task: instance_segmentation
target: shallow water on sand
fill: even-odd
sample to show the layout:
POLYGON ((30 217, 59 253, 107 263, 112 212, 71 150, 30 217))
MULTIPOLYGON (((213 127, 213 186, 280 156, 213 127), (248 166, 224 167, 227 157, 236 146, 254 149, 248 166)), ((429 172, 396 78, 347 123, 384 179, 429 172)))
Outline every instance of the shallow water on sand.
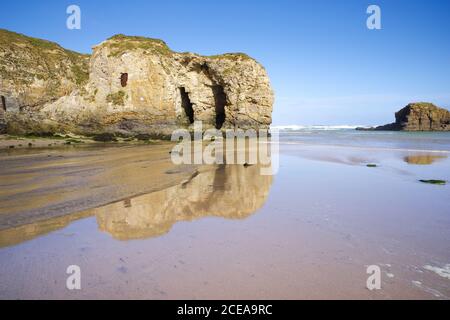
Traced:
MULTIPOLYGON (((181 177, 173 173, 169 159, 161 160, 161 168, 155 168, 151 175, 163 179, 170 175, 173 183, 156 189, 152 192, 48 219, 27 222, 25 218, 0 231, 0 298, 116 298, 185 299, 322 298, 363 298, 374 299, 407 298, 450 299, 450 280, 447 276, 450 259, 450 186, 430 185, 417 181, 421 179, 437 179, 450 180, 450 136, 442 134, 408 136, 397 132, 387 138, 376 133, 364 133, 364 138, 354 139, 360 132, 294 133, 281 135, 280 171, 276 176, 261 176, 257 166, 246 167, 234 165, 204 167, 195 174, 181 177), (73 264, 81 266, 82 290, 66 290, 66 268, 73 264), (366 270, 368 265, 378 265, 381 269, 382 289, 370 291, 366 287, 366 270), (375 168, 366 167, 368 163, 377 164, 375 168)), ((1 183, 0 194, 13 184, 18 189, 23 180, 9 177, 8 184, 1 183)), ((128 183, 122 176, 108 175, 108 184, 114 186, 128 183)), ((22 198, 22 207, 16 202, 14 211, 7 215, 29 210, 26 198, 22 198)), ((41 183, 59 178, 57 171, 51 170, 49 176, 40 175, 41 183)), ((128 147, 127 152, 136 155, 143 151, 128 147)), ((131 185, 135 174, 131 168, 127 173, 131 185)), ((109 161, 105 160, 100 166, 107 171, 109 161)), ((113 163, 120 168, 122 161, 116 159, 113 163)), ((66 185, 72 180, 65 175, 66 185)), ((8 207, 2 199, 3 209, 8 207)), ((76 152, 66 160, 77 156, 76 152)))
POLYGON ((285 130, 280 132, 281 140, 287 143, 296 143, 320 145, 329 145, 365 148, 394 150, 427 151, 434 153, 444 152, 448 154, 450 151, 450 132, 412 132, 378 131, 337 130, 285 130))

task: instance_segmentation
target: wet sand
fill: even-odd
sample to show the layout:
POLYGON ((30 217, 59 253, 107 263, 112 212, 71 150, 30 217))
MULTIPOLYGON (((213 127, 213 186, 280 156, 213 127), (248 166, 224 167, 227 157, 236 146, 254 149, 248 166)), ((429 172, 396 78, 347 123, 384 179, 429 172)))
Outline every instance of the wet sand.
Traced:
POLYGON ((96 207, 127 198, 157 190, 179 183, 194 174, 197 170, 197 166, 176 166, 170 162, 170 151, 173 145, 165 142, 151 147, 144 145, 136 145, 106 144, 101 146, 93 145, 44 149, 7 150, 0 153, 1 164, 0 171, 0 229, 17 226, 32 222, 65 215, 96 207))
POLYGON ((46 153, 1 156, 0 217, 0 298, 98 299, 102 298, 173 299, 450 299, 450 279, 446 276, 450 257, 449 185, 437 186, 420 183, 418 179, 431 178, 450 179, 450 164, 447 153, 417 152, 371 148, 301 144, 281 144, 281 168, 276 176, 261 176, 258 166, 227 165, 178 168, 171 164, 166 146, 124 146, 63 153, 65 158, 52 160, 46 153), (366 287, 367 265, 379 265, 382 271, 382 290, 369 291, 366 287), (81 266, 82 290, 66 290, 66 268, 73 264, 81 266), (377 164, 377 168, 367 168, 368 162, 377 164), (129 195, 117 199, 125 191, 129 195))

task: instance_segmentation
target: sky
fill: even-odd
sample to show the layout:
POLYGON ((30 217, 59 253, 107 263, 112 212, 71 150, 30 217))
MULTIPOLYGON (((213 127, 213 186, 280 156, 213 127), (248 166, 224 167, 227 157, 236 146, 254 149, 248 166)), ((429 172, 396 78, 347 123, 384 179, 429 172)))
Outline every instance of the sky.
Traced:
POLYGON ((44 1, 15 0, 2 2, 1 28, 57 42, 65 48, 89 54, 93 46, 115 34, 137 35, 163 39, 175 51, 189 51, 207 55, 229 52, 245 52, 257 60, 266 68, 275 92, 273 119, 275 125, 301 124, 306 125, 373 125, 393 122, 395 112, 410 102, 425 101, 450 109, 450 1, 446 0, 303 0, 244 0, 208 1, 149 0, 105 1, 64 0, 44 1), (366 25, 368 5, 379 5, 381 12, 381 30, 369 30, 366 25), (73 4, 81 8, 81 30, 68 30, 66 8, 73 4))

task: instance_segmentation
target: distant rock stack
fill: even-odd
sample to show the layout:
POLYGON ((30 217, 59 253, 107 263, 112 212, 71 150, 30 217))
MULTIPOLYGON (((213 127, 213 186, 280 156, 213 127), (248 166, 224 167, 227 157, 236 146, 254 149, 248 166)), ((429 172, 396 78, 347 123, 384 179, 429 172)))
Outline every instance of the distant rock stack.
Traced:
POLYGON ((20 134, 35 133, 73 132, 79 134, 98 134, 107 133, 128 136, 140 134, 169 135, 175 128, 191 128, 194 121, 199 120, 203 122, 203 129, 213 128, 222 129, 238 127, 244 129, 266 129, 271 125, 272 117, 273 93, 268 76, 262 65, 244 53, 232 53, 214 56, 203 56, 192 53, 178 53, 173 51, 161 40, 142 37, 116 35, 94 47, 92 55, 84 55, 67 50, 52 42, 28 37, 5 30, 0 30, 0 72, 1 78, 0 95, 5 96, 8 104, 6 115, 8 132, 20 134))
POLYGON ((395 115, 396 121, 393 123, 373 128, 356 128, 359 130, 398 131, 450 131, 450 113, 447 109, 440 108, 431 103, 422 102, 420 103, 411 103, 399 111, 395 115))

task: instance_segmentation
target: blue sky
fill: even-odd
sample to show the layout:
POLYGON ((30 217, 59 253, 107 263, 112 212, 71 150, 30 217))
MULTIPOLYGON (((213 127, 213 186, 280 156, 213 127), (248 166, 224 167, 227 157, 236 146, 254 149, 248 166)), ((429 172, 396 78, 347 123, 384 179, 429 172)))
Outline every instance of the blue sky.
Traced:
POLYGON ((348 0, 268 1, 261 0, 193 1, 154 1, 150 0, 94 1, 75 0, 33 1, 3 1, 0 27, 32 36, 54 41, 69 49, 89 53, 92 46, 117 33, 162 38, 174 51, 191 51, 206 55, 227 52, 245 52, 258 60, 266 67, 275 91, 274 124, 379 124, 393 121, 393 112, 412 101, 429 101, 450 109, 450 1, 395 0, 381 1, 348 0), (66 25, 66 7, 71 4, 80 5, 82 16, 81 30, 67 30, 66 25), (382 30, 367 30, 366 25, 366 9, 371 3, 381 7, 382 30))

